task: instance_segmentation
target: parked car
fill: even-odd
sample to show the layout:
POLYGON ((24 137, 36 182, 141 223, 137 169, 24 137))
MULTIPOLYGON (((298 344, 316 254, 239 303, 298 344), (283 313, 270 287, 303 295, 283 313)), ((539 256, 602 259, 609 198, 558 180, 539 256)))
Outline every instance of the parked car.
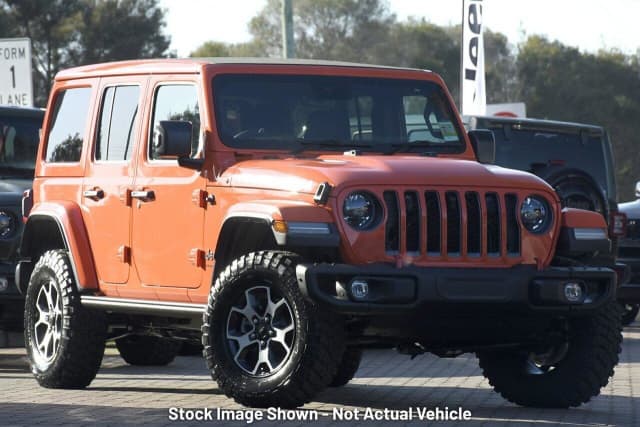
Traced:
POLYGON ((615 256, 615 242, 624 234, 623 217, 618 211, 614 161, 610 141, 606 130, 599 126, 568 122, 534 119, 480 116, 471 116, 469 120, 469 129, 488 129, 493 132, 496 143, 495 163, 501 166, 530 172, 547 181, 557 192, 561 199, 563 207, 584 209, 598 212, 605 216, 608 224, 610 237, 614 243, 614 247, 608 254, 612 260, 615 256))
POLYGON ((24 299, 19 293, 15 285, 14 276, 18 248, 23 228, 22 213, 22 200, 23 192, 31 188, 34 174, 35 160, 44 113, 41 109, 10 107, 0 107, 0 331, 22 331, 23 319, 24 299))
POLYGON ((619 241, 619 260, 629 266, 631 270, 631 274, 630 283, 619 290, 619 299, 624 304, 625 312, 623 315, 623 323, 628 325, 635 320, 640 310, 640 181, 636 185, 635 195, 638 199, 634 201, 619 204, 620 212, 626 214, 627 219, 626 236, 619 241))
POLYGON ((33 197, 16 271, 19 287, 25 294, 25 340, 32 373, 44 388, 83 388, 92 382, 99 368, 107 339, 114 339, 122 357, 131 364, 167 364, 176 355, 178 340, 201 341, 210 373, 224 393, 245 405, 295 407, 309 401, 326 386, 343 386, 354 376, 364 348, 394 347, 411 357, 428 351, 446 358, 473 351, 492 386, 506 398, 521 405, 541 407, 575 407, 597 395, 613 373, 622 340, 619 308, 615 300, 616 274, 612 269, 584 263, 611 245, 603 215, 579 209, 564 209, 554 189, 535 175, 491 165, 495 146, 491 131, 465 131, 445 84, 435 72, 335 62, 231 59, 151 60, 92 65, 59 72, 54 82, 36 164, 33 197), (407 117, 419 114, 423 119, 420 137, 407 126, 407 117))
MULTIPOLYGON (((618 210, 614 163, 611 145, 606 130, 599 126, 576 123, 534 119, 499 117, 471 116, 469 120, 469 129, 490 129, 494 134, 496 141, 496 164, 533 173, 545 180, 557 191, 564 207, 585 209, 598 212, 604 215, 609 225, 609 236, 612 242, 611 250, 598 254, 596 259, 589 259, 590 264, 596 263, 613 267, 618 271, 620 295, 627 293, 628 268, 622 261, 616 260, 618 241, 625 234, 625 215, 618 210)), ((627 313, 632 307, 621 301, 621 305, 627 313)))

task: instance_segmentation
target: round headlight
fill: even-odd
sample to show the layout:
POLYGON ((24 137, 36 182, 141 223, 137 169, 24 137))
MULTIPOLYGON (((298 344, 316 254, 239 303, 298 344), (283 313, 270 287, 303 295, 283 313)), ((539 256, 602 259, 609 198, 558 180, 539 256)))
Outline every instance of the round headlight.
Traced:
POLYGON ((370 194, 363 192, 353 192, 345 198, 343 206, 343 218, 351 227, 357 230, 365 230, 370 228, 376 224, 380 208, 375 198, 370 194))
POLYGON ((16 229, 16 220, 12 214, 0 211, 0 238, 6 238, 11 236, 16 229))
POLYGON ((529 232, 536 233, 542 233, 546 231, 551 223, 552 214, 548 202, 543 198, 536 196, 529 196, 522 201, 521 210, 521 220, 523 225, 529 232))

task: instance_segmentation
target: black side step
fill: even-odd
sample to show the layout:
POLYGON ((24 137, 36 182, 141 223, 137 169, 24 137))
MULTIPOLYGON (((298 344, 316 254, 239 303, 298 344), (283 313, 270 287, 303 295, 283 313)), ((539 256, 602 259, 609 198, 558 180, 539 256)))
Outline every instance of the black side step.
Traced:
POLYGON ((119 298, 101 296, 81 295, 81 301, 82 305, 90 308, 118 313, 141 314, 181 318, 201 318, 206 308, 206 305, 200 304, 173 302, 146 300, 142 300, 119 298))

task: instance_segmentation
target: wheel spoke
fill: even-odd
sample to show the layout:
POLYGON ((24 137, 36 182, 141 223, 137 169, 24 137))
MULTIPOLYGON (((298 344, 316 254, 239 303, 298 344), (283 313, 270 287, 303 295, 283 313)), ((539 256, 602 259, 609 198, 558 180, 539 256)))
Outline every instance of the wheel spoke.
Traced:
POLYGON ((252 374, 256 375, 258 373, 258 369, 264 364, 266 364, 269 370, 269 372, 273 372, 273 367, 269 359, 269 347, 268 344, 265 348, 261 348, 259 351, 258 355, 258 359, 253 371, 252 374))
POLYGON ((245 349, 251 345, 257 343, 257 339, 251 339, 250 336, 254 332, 249 332, 245 334, 240 336, 234 336, 227 334, 227 338, 235 340, 238 344, 238 349, 236 353, 236 357, 245 349))
POLYGON ((271 316, 273 318, 280 307, 287 304, 285 299, 283 298, 278 301, 279 302, 273 303, 270 299, 267 311, 271 316))
POLYGON ((285 349, 288 355, 290 348, 286 341, 286 334, 294 329, 294 326, 295 325, 291 324, 284 328, 280 328, 274 327, 273 328, 276 333, 275 337, 271 338, 273 342, 274 341, 277 342, 282 345, 285 349))

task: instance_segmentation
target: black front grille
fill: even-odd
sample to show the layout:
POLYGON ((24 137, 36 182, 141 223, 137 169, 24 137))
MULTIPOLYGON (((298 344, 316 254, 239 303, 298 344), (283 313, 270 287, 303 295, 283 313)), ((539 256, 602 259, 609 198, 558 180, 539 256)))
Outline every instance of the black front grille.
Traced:
POLYGON ((475 257, 485 254, 491 256, 519 256, 521 235, 517 218, 518 197, 514 194, 485 193, 472 191, 462 193, 457 191, 411 190, 400 192, 393 190, 386 190, 383 194, 387 215, 385 227, 385 249, 388 254, 409 253, 419 253, 429 256, 445 256, 453 257, 466 256, 475 257))

